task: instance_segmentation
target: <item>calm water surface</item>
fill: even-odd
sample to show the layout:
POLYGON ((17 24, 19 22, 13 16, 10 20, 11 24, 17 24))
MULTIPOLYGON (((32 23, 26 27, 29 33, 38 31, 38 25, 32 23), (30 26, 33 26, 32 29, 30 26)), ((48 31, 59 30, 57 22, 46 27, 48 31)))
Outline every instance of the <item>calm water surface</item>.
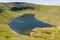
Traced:
POLYGON ((36 19, 34 14, 25 14, 13 20, 8 24, 12 30, 16 31, 16 32, 24 34, 24 32, 32 29, 38 27, 42 28, 47 27, 52 27, 52 25, 47 23, 45 23, 36 19))

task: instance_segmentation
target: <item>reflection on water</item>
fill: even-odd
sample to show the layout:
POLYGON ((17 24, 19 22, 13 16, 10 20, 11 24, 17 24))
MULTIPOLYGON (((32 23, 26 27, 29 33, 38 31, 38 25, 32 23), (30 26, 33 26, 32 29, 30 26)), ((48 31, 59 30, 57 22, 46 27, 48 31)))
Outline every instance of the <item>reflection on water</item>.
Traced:
POLYGON ((52 25, 47 23, 45 23, 36 19, 34 14, 26 14, 22 15, 22 16, 15 19, 9 23, 10 28, 15 31, 19 33, 24 33, 24 32, 32 29, 38 27, 42 28, 45 27, 52 27, 52 25))

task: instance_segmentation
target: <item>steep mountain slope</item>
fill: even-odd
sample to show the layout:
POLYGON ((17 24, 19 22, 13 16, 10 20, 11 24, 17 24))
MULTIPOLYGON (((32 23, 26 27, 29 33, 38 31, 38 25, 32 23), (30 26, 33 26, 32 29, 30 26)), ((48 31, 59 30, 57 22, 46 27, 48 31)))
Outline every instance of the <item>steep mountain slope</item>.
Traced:
POLYGON ((37 19, 41 20, 54 25, 59 25, 60 23, 59 21, 60 19, 59 20, 60 15, 59 17, 60 11, 60 7, 58 6, 49 6, 37 5, 26 3, 0 3, 0 9, 2 12, 0 14, 1 17, 0 18, 1 19, 0 22, 1 23, 6 23, 10 20, 21 15, 26 14, 31 14, 29 13, 35 14, 37 19), (1 20, 2 20, 2 21, 1 22, 1 20))
POLYGON ((33 40, 34 39, 34 40, 37 40, 37 39, 40 40, 41 39, 41 40, 60 40, 60 30, 57 29, 57 28, 52 28, 52 30, 48 29, 49 31, 46 30, 39 30, 40 31, 38 34, 35 34, 38 35, 38 37, 36 36, 31 38, 30 37, 27 37, 25 36, 24 37, 20 35, 20 37, 18 35, 15 35, 15 34, 11 33, 11 31, 9 29, 7 25, 12 20, 25 14, 34 14, 36 18, 36 19, 40 20, 46 23, 48 23, 54 25, 54 27, 56 27, 60 25, 60 6, 46 6, 46 5, 37 5, 38 4, 24 3, 24 2, 19 3, 19 2, 14 2, 14 3, 0 3, 0 38, 1 40, 20 40, 21 39, 21 40, 33 40), (46 34, 47 32, 51 32, 51 34, 46 34), (47 35, 49 35, 48 37, 47 35), (57 31, 56 31, 57 30, 57 31), (45 34, 44 33, 45 33, 45 34), (44 34, 44 35, 43 34, 44 34), (4 38, 4 39, 3 39, 4 38), (16 39, 15 39, 16 38, 16 39))

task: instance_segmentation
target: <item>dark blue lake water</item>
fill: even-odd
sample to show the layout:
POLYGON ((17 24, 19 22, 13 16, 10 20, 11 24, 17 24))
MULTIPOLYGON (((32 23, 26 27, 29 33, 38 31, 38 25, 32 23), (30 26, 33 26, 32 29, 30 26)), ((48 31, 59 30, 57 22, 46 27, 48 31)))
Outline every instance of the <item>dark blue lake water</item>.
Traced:
POLYGON ((8 24, 12 30, 13 30, 19 33, 24 33, 24 32, 32 29, 38 27, 42 28, 47 27, 52 27, 52 25, 44 22, 36 19, 34 14, 25 14, 13 20, 8 24))

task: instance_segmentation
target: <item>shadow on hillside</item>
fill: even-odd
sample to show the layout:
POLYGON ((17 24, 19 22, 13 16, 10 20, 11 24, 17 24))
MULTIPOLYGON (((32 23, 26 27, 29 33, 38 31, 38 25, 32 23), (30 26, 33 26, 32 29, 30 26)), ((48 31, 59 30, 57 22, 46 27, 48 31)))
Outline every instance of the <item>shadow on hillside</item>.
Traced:
POLYGON ((25 7, 13 7, 12 6, 11 11, 20 11, 29 9, 34 10, 36 8, 29 6, 25 7))
POLYGON ((52 27, 52 25, 44 22, 36 19, 34 14, 25 14, 15 19, 9 23, 10 28, 15 31, 21 34, 24 34, 25 31, 32 30, 34 28, 38 27, 42 28, 47 27, 52 27))
POLYGON ((0 13, 2 13, 4 11, 1 7, 0 9, 0 13))

